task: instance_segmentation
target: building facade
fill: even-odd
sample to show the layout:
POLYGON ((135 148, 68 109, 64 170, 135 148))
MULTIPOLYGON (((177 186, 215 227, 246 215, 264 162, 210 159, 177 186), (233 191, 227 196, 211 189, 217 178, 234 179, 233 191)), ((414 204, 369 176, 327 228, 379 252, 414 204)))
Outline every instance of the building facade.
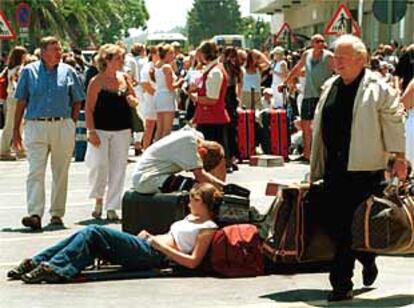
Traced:
MULTIPOLYGON (((334 0, 250 0, 250 9, 252 13, 264 13, 272 16, 272 30, 275 34, 284 22, 288 23, 295 33, 310 37, 312 35, 316 33, 323 33, 325 27, 336 11, 340 3, 345 4, 349 9, 355 21, 357 21, 362 31, 362 38, 369 48, 375 48, 380 43, 387 43, 394 40, 403 45, 414 43, 414 0, 404 0, 408 3, 404 18, 392 25, 379 22, 374 15, 373 10, 373 6, 374 0, 344 0, 340 1, 334 0)), ((335 39, 335 36, 331 36, 327 38, 330 42, 335 39)))

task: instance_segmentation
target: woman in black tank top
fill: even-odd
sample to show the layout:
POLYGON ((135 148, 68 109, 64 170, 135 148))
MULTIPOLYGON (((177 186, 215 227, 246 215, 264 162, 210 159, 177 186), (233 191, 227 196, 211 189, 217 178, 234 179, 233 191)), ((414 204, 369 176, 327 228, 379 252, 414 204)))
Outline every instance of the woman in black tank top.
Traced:
POLYGON ((93 115, 95 129, 110 131, 114 131, 126 129, 131 129, 131 114, 130 107, 127 100, 127 89, 121 89, 117 91, 109 90, 102 87, 98 95, 93 115))
POLYGON ((106 192, 105 208, 106 206, 108 220, 119 220, 115 210, 120 209, 122 193, 124 184, 126 167, 131 136, 131 107, 136 107, 138 103, 130 81, 127 76, 121 73, 124 63, 125 50, 115 44, 105 44, 100 49, 97 57, 98 75, 91 80, 87 93, 86 106, 86 126, 88 130, 88 146, 86 156, 86 164, 89 169, 89 180, 91 187, 90 198, 95 198, 96 202, 92 216, 97 219, 101 219, 103 204, 103 197, 106 192))

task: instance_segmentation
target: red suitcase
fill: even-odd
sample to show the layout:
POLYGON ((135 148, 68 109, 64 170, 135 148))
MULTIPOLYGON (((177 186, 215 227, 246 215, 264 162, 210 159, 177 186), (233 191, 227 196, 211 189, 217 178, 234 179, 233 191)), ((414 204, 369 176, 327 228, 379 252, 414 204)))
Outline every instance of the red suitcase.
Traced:
POLYGON ((237 126, 238 134, 238 142, 239 158, 242 160, 248 159, 255 154, 255 114, 254 110, 242 110, 238 112, 238 128, 237 126))
POLYGON ((286 161, 288 159, 289 149, 289 138, 287 122, 287 118, 286 111, 278 109, 276 110, 270 110, 262 113, 262 121, 264 129, 263 151, 267 154, 278 155, 283 156, 286 161))

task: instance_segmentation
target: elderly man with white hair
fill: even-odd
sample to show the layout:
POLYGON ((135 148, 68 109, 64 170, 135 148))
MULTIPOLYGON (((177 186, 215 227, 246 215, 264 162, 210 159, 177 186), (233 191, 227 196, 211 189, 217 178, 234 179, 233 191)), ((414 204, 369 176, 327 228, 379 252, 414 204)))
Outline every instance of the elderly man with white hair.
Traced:
POLYGON ((317 213, 321 213, 320 220, 336 244, 336 253, 329 277, 333 290, 327 300, 336 301, 352 299, 353 295, 352 291, 353 287, 352 279, 355 260, 358 259, 363 265, 363 282, 365 286, 372 285, 379 273, 375 261, 375 255, 351 250, 351 225, 354 212, 358 205, 377 189, 379 184, 383 179, 389 155, 393 154, 396 158, 394 174, 400 178, 405 178, 407 166, 405 159, 404 110, 399 98, 398 93, 372 72, 365 68, 368 53, 364 44, 357 36, 343 35, 336 40, 334 56, 334 67, 337 74, 325 82, 315 115, 311 159, 311 181, 324 180, 324 199, 317 213))

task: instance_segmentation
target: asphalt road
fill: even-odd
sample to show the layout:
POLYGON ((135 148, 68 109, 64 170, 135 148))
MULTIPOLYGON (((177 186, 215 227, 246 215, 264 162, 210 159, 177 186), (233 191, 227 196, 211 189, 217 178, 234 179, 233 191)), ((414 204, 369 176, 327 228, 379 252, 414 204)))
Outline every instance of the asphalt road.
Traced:
MULTIPOLYGON (((323 307, 328 306, 326 297, 330 289, 327 273, 303 273, 272 275, 254 278, 232 279, 223 279, 208 277, 176 277, 169 275, 161 277, 143 277, 131 279, 119 279, 95 282, 52 285, 25 285, 19 281, 8 282, 5 277, 6 271, 21 260, 50 245, 88 224, 94 222, 90 216, 93 200, 88 199, 87 171, 84 163, 71 163, 68 200, 66 215, 64 219, 66 229, 56 230, 47 229, 36 233, 29 232, 20 225, 20 218, 26 214, 25 199, 25 184, 27 169, 27 161, 0 162, 0 308, 21 307, 54 307, 158 307, 323 307)), ((380 270, 379 276, 372 288, 362 288, 361 267, 357 263, 354 280, 356 296, 354 300, 330 306, 341 307, 401 307, 414 306, 414 257, 379 257, 378 262, 380 270)), ((229 181, 244 185, 252 190, 252 203, 261 211, 265 211, 270 204, 273 198, 264 196, 267 181, 299 182, 308 170, 308 166, 292 163, 283 167, 265 168, 242 165, 239 171, 229 175, 229 181)), ((133 164, 129 164, 125 188, 130 187, 133 164)), ((49 169, 47 174, 47 210, 49 203, 51 174, 49 169)), ((43 223, 45 226, 50 218, 46 209, 43 223)), ((120 229, 120 224, 108 224, 109 227, 120 229)))

